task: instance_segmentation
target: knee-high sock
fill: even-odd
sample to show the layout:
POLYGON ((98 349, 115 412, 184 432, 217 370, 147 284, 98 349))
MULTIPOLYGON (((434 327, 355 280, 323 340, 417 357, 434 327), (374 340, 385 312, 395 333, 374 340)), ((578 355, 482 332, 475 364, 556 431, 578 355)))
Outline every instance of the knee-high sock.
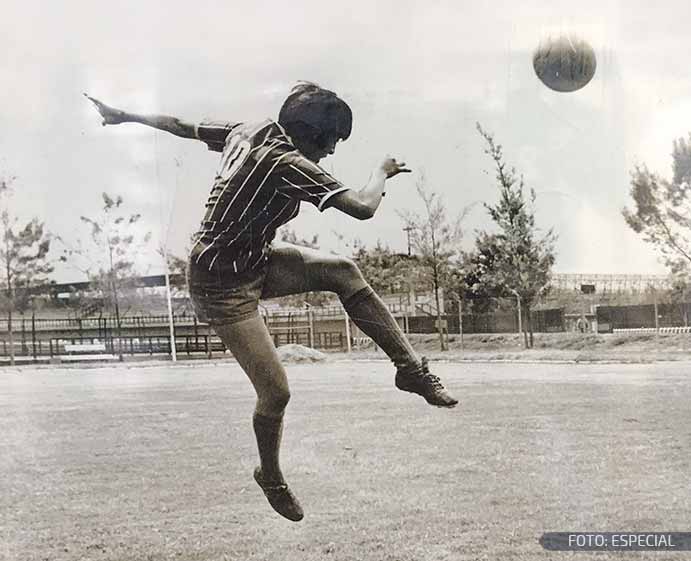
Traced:
POLYGON ((384 303, 378 296, 371 287, 367 286, 342 302, 346 311, 357 326, 377 344, 387 355, 397 368, 414 366, 420 364, 420 359, 413 349, 405 335, 384 303))
POLYGON ((255 413, 253 416, 253 426, 256 437, 263 479, 274 482, 282 482, 283 478, 279 464, 279 454, 283 423, 283 419, 269 417, 255 413))

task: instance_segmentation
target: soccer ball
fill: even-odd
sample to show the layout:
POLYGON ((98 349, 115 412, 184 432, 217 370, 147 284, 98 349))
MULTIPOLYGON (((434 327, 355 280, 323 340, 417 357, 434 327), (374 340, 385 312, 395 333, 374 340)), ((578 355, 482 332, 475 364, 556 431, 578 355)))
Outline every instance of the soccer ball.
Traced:
POLYGON ((533 68, 540 81, 549 88, 558 92, 572 92, 580 89, 589 83, 595 74, 596 66, 596 57, 593 48, 584 40, 572 36, 562 35, 555 39, 551 38, 541 43, 533 54, 533 68))

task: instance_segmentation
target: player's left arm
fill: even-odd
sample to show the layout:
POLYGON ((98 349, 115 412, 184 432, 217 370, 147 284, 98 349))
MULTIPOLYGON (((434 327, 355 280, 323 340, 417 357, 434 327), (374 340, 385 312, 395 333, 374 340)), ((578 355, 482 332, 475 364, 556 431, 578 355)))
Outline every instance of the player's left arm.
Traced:
POLYGON ((125 123, 140 123, 175 135, 180 137, 193 139, 197 137, 195 124, 184 121, 175 117, 164 115, 145 115, 132 113, 112 107, 84 93, 85 97, 90 100, 103 118, 102 125, 115 125, 125 123))

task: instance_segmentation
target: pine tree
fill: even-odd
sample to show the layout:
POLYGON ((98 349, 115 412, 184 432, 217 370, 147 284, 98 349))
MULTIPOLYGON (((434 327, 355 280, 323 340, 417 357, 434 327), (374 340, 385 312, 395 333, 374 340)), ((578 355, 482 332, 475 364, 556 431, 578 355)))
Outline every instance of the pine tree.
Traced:
POLYGON ((486 253, 491 249, 493 253, 482 269, 481 282, 499 294, 508 296, 512 294, 520 300, 521 314, 527 320, 522 322, 524 329, 524 339, 526 347, 532 347, 533 341, 531 310, 538 295, 548 288, 551 269, 555 261, 554 246, 557 238, 552 229, 542 235, 536 224, 533 206, 536 194, 532 188, 526 198, 524 179, 505 163, 502 146, 496 143, 492 134, 485 131, 478 122, 477 129, 485 141, 487 146, 484 151, 492 159, 496 172, 495 176, 499 187, 499 202, 493 205, 484 204, 497 230, 493 233, 481 232, 476 243, 478 248, 486 253))

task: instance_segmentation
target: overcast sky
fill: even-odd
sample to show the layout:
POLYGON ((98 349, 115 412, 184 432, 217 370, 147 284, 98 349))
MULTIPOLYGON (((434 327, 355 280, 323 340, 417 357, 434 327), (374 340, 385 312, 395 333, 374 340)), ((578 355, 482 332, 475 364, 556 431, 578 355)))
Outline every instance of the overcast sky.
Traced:
MULTIPOLYGON (((474 203, 466 223, 466 244, 472 243, 474 229, 488 227, 487 213, 477 201, 494 202, 498 192, 475 125, 478 120, 504 145, 506 158, 536 191, 538 224, 559 233, 556 271, 591 273, 663 273, 656 256, 624 223, 620 209, 628 203, 629 171, 638 162, 669 176, 672 140, 691 131, 691 75, 689 69, 691 4, 686 0, 657 3, 638 1, 355 2, 118 1, 5 2, 0 27, 0 55, 4 86, 0 92, 0 172, 16 176, 16 210, 22 217, 43 217, 51 230, 71 241, 83 233, 78 216, 96 213, 102 191, 122 195, 131 210, 142 213, 148 229, 161 240, 167 230, 170 250, 181 255, 200 220, 219 156, 197 141, 183 140, 136 125, 102 128, 98 116, 81 95, 84 90, 104 101, 137 112, 160 112, 194 120, 209 118, 243 121, 275 117, 283 99, 298 79, 312 80, 340 93, 354 111, 353 136, 322 164, 348 185, 358 189, 386 152, 405 159, 416 173, 393 180, 380 210, 373 220, 361 223, 331 209, 322 214, 307 205, 292 226, 302 236, 318 233, 323 247, 346 252, 333 232, 371 244, 379 240, 397 250, 406 250, 399 211, 419 208, 414 186, 423 168, 430 187, 442 194, 451 215, 474 203), (562 32, 574 32, 591 42, 599 59, 596 77, 584 90, 569 94, 551 92, 539 82, 532 71, 532 52, 543 37, 562 32)), ((76 272, 61 271, 62 280, 76 277, 76 272)), ((151 274, 161 267, 149 256, 151 274)))

